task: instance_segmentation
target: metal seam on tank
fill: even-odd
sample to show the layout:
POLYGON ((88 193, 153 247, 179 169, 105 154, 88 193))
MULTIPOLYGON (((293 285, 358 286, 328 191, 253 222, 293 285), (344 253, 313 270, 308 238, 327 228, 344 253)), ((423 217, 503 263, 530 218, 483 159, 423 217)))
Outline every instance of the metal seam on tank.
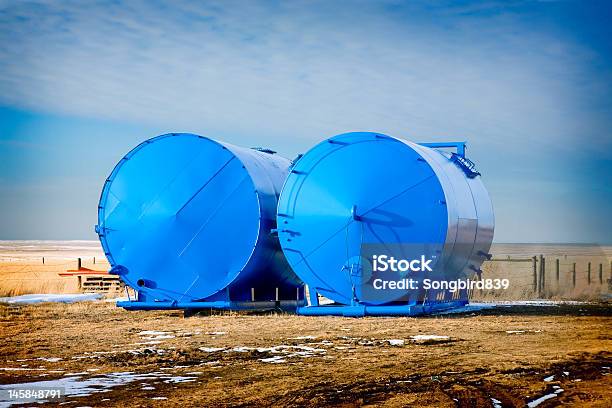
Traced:
MULTIPOLYGON (((289 263, 289 265, 292 269, 297 265, 304 263, 308 268, 311 273, 320 283, 325 285, 325 288, 321 288, 317 287, 317 289, 326 289, 324 290, 335 292, 332 288, 327 288, 327 285, 324 280, 320 278, 313 268, 309 266, 306 258, 340 232, 348 227, 351 221, 349 222, 333 234, 316 248, 307 255, 303 255, 301 251, 295 251, 300 254, 301 259, 296 263, 289 263)), ((288 211, 284 211, 284 215, 289 216, 289 212, 293 215, 290 217, 294 219, 296 199, 306 178, 305 176, 300 182, 300 184, 295 193, 293 193, 298 183, 294 181, 293 182, 291 195, 286 200, 287 209, 293 207, 292 211, 288 211)), ((307 155, 303 155, 300 159, 291 166, 281 189, 281 194, 286 191, 292 177, 291 174, 295 174, 294 170, 299 167, 300 163, 305 163, 302 159, 307 155)), ((309 164, 311 170, 317 164, 324 158, 347 145, 339 145, 337 148, 322 152, 322 157, 317 158, 315 161, 309 164)), ((321 142, 311 149, 308 153, 313 151, 318 148, 326 147, 327 140, 321 142)), ((287 250, 291 250, 291 248, 287 248, 281 240, 279 234, 279 243, 283 251, 287 250)), ((276 212, 280 214, 280 209, 281 201, 279 196, 279 198, 276 212)))
MULTIPOLYGON (((173 295, 180 296, 184 296, 186 295, 193 299, 198 299, 202 297, 188 294, 188 290, 181 292, 177 292, 170 289, 162 288, 157 287, 153 290, 148 290, 149 293, 153 293, 160 292, 173 295)), ((231 280, 230 280, 221 287, 220 288, 216 288, 212 294, 216 293, 231 285, 240 275, 240 271, 235 272, 231 280)), ((242 180, 236 188, 227 198, 231 196, 246 179, 252 184, 252 180, 247 171, 242 180)), ((195 272, 196 278, 192 283, 191 288, 200 278, 199 274, 190 267, 186 266, 193 272, 195 272)), ((201 228, 194 236, 188 244, 183 248, 182 252, 184 252, 189 245, 193 240, 198 235, 201 230, 201 228)), ((245 262, 242 269, 246 268, 250 260, 250 256, 245 262)), ((205 224, 207 224, 214 216, 214 214, 209 217, 209 218, 205 224)), ((128 282, 133 283, 134 278, 133 280, 128 280, 128 282)), ((203 297, 205 297, 211 295, 207 295, 203 297)), ((134 287, 133 285, 130 286, 134 287)))
MULTIPOLYGON (((262 216, 263 212, 262 209, 263 207, 261 202, 262 198, 260 197, 259 192, 255 190, 257 196, 259 208, 259 231, 265 235, 266 231, 262 231, 263 228, 262 223, 262 216)), ((269 172, 264 170, 263 173, 270 186, 272 187, 271 190, 275 192, 276 201, 278 206, 278 197, 276 194, 276 187, 271 177, 269 172)), ((266 265, 271 263, 275 256, 276 251, 269 251, 267 255, 264 259, 266 265)), ((257 151, 254 151, 256 157, 262 156, 261 159, 264 160, 268 158, 262 155, 264 154, 257 151)), ((277 228, 278 228, 275 214, 272 214, 271 220, 277 228)), ((259 243, 259 239, 253 249, 253 253, 255 251, 257 243, 259 243)), ((280 249, 280 239, 278 243, 280 249)))
MULTIPOLYGON (((321 152, 321 156, 313 160, 309 165, 309 169, 306 175, 307 176, 309 175, 311 170, 319 163, 328 156, 349 145, 349 144, 341 144, 343 145, 338 144, 336 148, 331 149, 321 152)), ((329 146, 329 141, 349 134, 342 134, 323 141, 316 145, 306 153, 310 153, 325 146, 329 146)), ((300 165, 300 161, 297 161, 291 168, 281 190, 284 191, 291 177, 291 174, 297 174, 293 171, 300 165)), ((353 145, 366 142, 376 141, 378 138, 370 138, 368 139, 351 142, 350 145, 353 145)), ((288 206, 291 201, 293 209, 291 210, 292 215, 295 211, 296 198, 291 197, 287 199, 288 206)), ((299 194, 301 188, 307 177, 305 177, 300 180, 300 183, 298 189, 295 195, 299 194)), ((303 164, 305 155, 300 158, 303 164)), ((298 182, 293 182, 294 186, 298 186, 298 182)))
MULTIPOLYGON (((216 288, 212 294, 206 296, 209 296, 220 291, 229 286, 240 276, 241 271, 247 268, 251 260, 252 252, 244 262, 241 269, 237 271, 233 272, 233 276, 228 282, 224 283, 224 287, 216 288)), ((213 219, 223 204, 222 202, 215 210, 214 214, 210 215, 206 221, 194 235, 191 239, 183 249, 179 255, 179 257, 181 256, 203 229, 205 225, 213 219)), ((236 187, 225 199, 226 200, 230 198, 238 189, 243 182, 247 179, 253 186, 253 181, 249 173, 247 171, 245 176, 242 180, 236 187)), ((259 232, 255 240, 255 246, 259 239, 259 232)))
MULTIPOLYGON (((361 143, 381 141, 397 142, 411 149, 410 145, 405 144, 403 140, 380 134, 373 134, 372 137, 362 140, 355 141, 345 145, 338 145, 337 148, 324 151, 321 156, 314 159, 309 164, 309 170, 307 175, 309 175, 313 168, 324 159, 346 146, 353 146, 361 143)), ((316 247, 307 254, 302 254, 302 251, 297 251, 300 255, 300 260, 291 264, 294 267, 303 263, 308 264, 307 258, 309 257, 337 235, 339 233, 348 228, 354 220, 351 219, 341 228, 333 233, 325 239, 316 247)), ((430 164, 426 162, 431 171, 431 175, 409 186, 394 196, 370 208, 363 213, 366 214, 371 211, 384 204, 388 201, 394 199, 410 190, 412 188, 437 176, 436 172, 432 168, 430 164)), ((321 283, 325 285, 325 290, 339 293, 328 287, 327 282, 318 275, 310 266, 308 268, 311 274, 321 283)), ((304 177, 301 181, 300 188, 292 197, 294 209, 297 201, 297 197, 307 177, 304 177)), ((317 145, 313 150, 319 147, 326 146, 326 140, 317 145)), ((283 189, 284 190, 291 176, 289 175, 285 182, 283 189)), ((282 248, 286 248, 285 244, 281 243, 282 248)), ((415 153, 420 154, 414 148, 415 153)), ((444 191, 441 185, 441 191, 444 191)))
MULTIPOLYGON (((458 180, 462 180, 465 184, 466 189, 462 189, 463 191, 467 190, 470 198, 471 210, 473 210, 476 222, 476 228, 474 232, 474 242, 471 243, 472 247, 469 253, 465 253, 466 257, 466 260, 462 267, 457 270, 461 272, 465 270, 472 262, 475 253, 476 239, 478 235, 478 227, 479 221, 477 209, 477 204, 469 181, 462 173, 458 179, 458 180)), ((455 234, 449 234, 449 238, 445 245, 449 245, 451 239, 453 240, 452 245, 448 251, 451 256, 449 258, 449 262, 454 253, 460 230, 458 221, 464 217, 457 210, 456 217, 456 223, 455 234)), ((439 163, 436 163, 439 167, 447 182, 447 188, 451 190, 456 197, 457 193, 455 190, 455 184, 451 181, 447 171, 444 170, 439 163)), ((449 159, 440 152, 436 152, 442 155, 445 159, 449 159)), ((450 167, 448 168, 453 170, 454 172, 454 168, 450 167)), ((446 195, 447 189, 444 189, 446 195)), ((449 212, 449 223, 450 221, 450 214, 449 212)), ((435 148, 430 150, 435 151, 435 148)), ((454 205, 456 203, 452 201, 454 205)))
MULTIPOLYGON (((476 213, 477 227, 475 237, 474 248, 478 243, 480 247, 482 243, 481 244, 478 240, 479 233, 484 230, 481 226, 482 219, 479 215, 479 206, 474 195, 473 187, 476 184, 472 182, 468 182, 468 186, 472 195, 474 202, 474 206, 476 213)), ((490 214, 483 214, 484 217, 489 216, 491 217, 491 221, 494 226, 494 214, 492 210, 492 204, 488 193, 485 191, 487 197, 490 209, 490 211, 484 211, 490 214)), ((488 243, 486 249, 480 249, 488 252, 490 249, 491 243, 488 243)), ((480 179, 479 181, 482 187, 482 182, 480 179)), ((473 257, 476 254, 474 249, 473 257)))
MULTIPOLYGON (((261 196, 260 191, 255 188, 255 193, 257 198, 258 212, 258 220, 257 239, 254 244, 250 255, 245 266, 250 266, 257 252, 266 254, 262 261, 266 265, 270 265, 274 260, 276 253, 281 252, 281 248, 280 241, 276 241, 277 249, 273 251, 264 251, 261 249, 257 251, 262 245, 266 246, 266 240, 272 240, 268 237, 260 239, 261 235, 266 233, 262 220, 264 213, 263 197, 261 196)), ((240 153, 234 152, 253 181, 254 179, 248 167, 241 159, 241 154, 254 159, 252 164, 258 168, 268 181, 271 187, 271 191, 275 192, 278 191, 274 182, 270 176, 267 165, 280 169, 275 161, 271 160, 270 157, 256 150, 247 149, 238 147, 240 153)), ((278 195, 274 194, 276 201, 271 214, 270 221, 276 224, 277 220, 276 214, 279 202, 278 195)), ((274 156, 281 161, 285 160, 288 168, 290 161, 280 156, 274 156)), ((289 271, 293 272, 288 264, 282 270, 285 272, 289 271)), ((286 182, 286 176, 281 184, 286 182)), ((287 174, 287 169, 282 173, 287 174)))
MULTIPOLYGON (((145 146, 166 138, 181 135, 198 137, 196 135, 185 133, 166 133, 168 134, 159 135, 144 141, 140 143, 123 156, 115 166, 106 180, 100 196, 98 208, 98 226, 104 228, 105 228, 105 207, 102 202, 104 198, 104 205, 105 203, 112 184, 118 172, 123 165, 133 157, 136 152, 140 150, 145 146)), ((106 234, 101 235, 99 232, 98 235, 99 239, 111 266, 112 267, 116 265, 114 258, 110 251, 106 234)))
POLYGON ((458 225, 456 221, 459 217, 455 199, 457 196, 454 186, 449 177, 440 164, 431 156, 434 154, 442 154, 433 149, 418 145, 408 141, 403 141, 407 143, 416 145, 419 150, 415 149, 427 162, 437 178, 444 196, 447 219, 447 230, 445 236, 444 246, 452 244, 450 253, 452 253, 452 249, 455 245, 459 231, 458 225))
MULTIPOLYGON (((427 163, 431 174, 423 179, 409 186, 395 195, 373 206, 364 212, 364 215, 389 201, 394 199, 400 196, 416 186, 429 180, 436 177, 437 174, 428 161, 427 163)), ((381 135, 374 138, 370 138, 351 143, 351 146, 360 143, 376 141, 381 139, 380 136, 383 136, 382 140, 390 142, 398 142, 410 149, 420 156, 419 152, 414 149, 409 145, 405 144, 403 140, 384 135, 381 135)), ((325 240, 317 247, 312 250, 307 254, 302 256, 302 259, 294 265, 298 265, 303 262, 307 262, 307 258, 319 249, 340 232, 350 226, 352 220, 348 220, 350 221, 344 226, 325 240)), ((329 284, 327 284, 325 280, 320 278, 318 274, 311 268, 308 268, 310 272, 320 283, 324 284, 325 287, 321 289, 335 293, 341 298, 346 299, 350 298, 339 293, 332 288, 328 288, 329 284)), ((326 157, 338 151, 338 150, 347 145, 342 145, 336 149, 330 150, 320 158, 312 163, 311 169, 315 167, 315 165, 319 163, 326 157)), ((297 193, 294 199, 297 201, 297 193)), ((440 186, 443 193, 444 189, 440 186)))
MULTIPOLYGON (((345 147, 349 145, 338 145, 337 144, 337 148, 328 150, 321 155, 317 160, 312 162, 310 169, 311 170, 319 163, 328 156, 345 147)), ((313 147, 308 153, 313 151, 319 147, 324 147, 330 138, 313 147)), ((353 141, 350 145, 353 145, 361 143, 374 141, 377 139, 368 139, 354 142, 353 141)), ((295 203, 297 202, 296 198, 291 198, 293 208, 292 213, 296 212, 295 211, 295 203)), ((283 191, 291 176, 291 172, 290 172, 281 191, 283 191)), ((305 181, 310 172, 309 170, 305 177, 301 180, 300 187, 305 181)), ((299 161, 292 168, 293 171, 299 165, 299 161)), ((296 196, 299 192, 299 189, 296 193, 296 196)), ((294 182, 294 186, 298 184, 294 182)), ((290 202, 290 199, 286 200, 290 202)))
MULTIPOLYGON (((256 200, 258 217, 257 220, 257 233, 255 237, 254 243, 250 253, 243 265, 242 270, 244 270, 251 264, 254 257, 255 251, 260 241, 261 231, 262 226, 261 221, 261 213, 262 209, 259 196, 253 177, 247 168, 244 162, 239 154, 226 146, 227 144, 223 142, 217 142, 222 145, 236 157, 242 166, 247 175, 247 177, 252 185, 256 200)), ((239 273, 235 273, 233 278, 227 283, 225 287, 228 287, 235 282, 240 275, 240 271, 237 272, 239 273)))
MULTIPOLYGON (((192 137, 198 139, 204 139, 225 148, 221 143, 215 140, 195 134, 187 133, 169 133, 161 135, 143 141, 131 150, 115 165, 110 175, 107 180, 111 182, 106 183, 101 194, 101 201, 102 197, 107 198, 114 180, 121 167, 139 151, 143 148, 148 145, 170 137, 174 137, 178 136, 185 137, 192 137)), ((111 266, 115 266, 114 258, 109 249, 105 255, 112 259, 111 266)), ((99 237, 104 239, 103 246, 109 248, 108 241, 105 233, 102 238, 99 233, 99 237)), ((100 218, 100 209, 98 213, 99 219, 99 225, 105 224, 105 220, 100 218)), ((230 151, 231 155, 235 155, 234 152, 230 151)))
MULTIPOLYGON (((269 183, 268 187, 273 194, 275 202, 272 213, 266 215, 263 211, 263 201, 265 198, 256 190, 259 208, 259 234, 265 234, 269 231, 264 231, 264 226, 262 222, 262 218, 265 214, 267 218, 272 224, 277 226, 277 210, 279 203, 279 192, 274 181, 267 170, 267 166, 271 166, 277 169, 280 169, 275 161, 271 160, 269 156, 256 150, 250 150, 246 153, 256 158, 253 165, 262 170, 257 182, 263 182, 267 181, 269 183)), ((279 252, 284 256, 280 242, 280 239, 276 239, 276 243, 272 242, 277 248, 271 251, 264 251, 267 255, 263 259, 263 265, 271 265, 279 252)), ((294 275, 286 259, 284 258, 285 266, 281 275, 284 282, 288 281, 284 275, 287 271, 294 275)), ((261 243, 259 239, 253 249, 252 257, 254 257, 255 252, 261 243)), ((276 156, 281 161, 285 160, 288 168, 290 161, 280 156, 276 156)), ((285 176, 281 185, 285 183, 287 178, 288 170, 282 171, 285 176)), ((273 241, 273 238, 268 237, 268 240, 273 241)), ((250 174, 248 167, 245 167, 250 174)))
MULTIPOLYGON (((370 142, 380 140, 379 138, 368 138, 370 139, 360 140, 344 145, 338 145, 338 147, 334 149, 328 150, 320 157, 319 156, 315 161, 314 158, 310 166, 310 170, 307 175, 310 175, 310 171, 324 159, 330 155, 347 146, 352 146, 361 143, 370 142)), ((350 219, 349 222, 340 229, 333 233, 318 246, 302 258, 304 258, 310 255, 317 250, 340 232, 346 229, 352 222, 350 219)), ((307 177, 305 177, 301 180, 300 187, 295 194, 295 195, 286 201, 293 201, 293 214, 295 211, 295 205, 297 202, 297 196, 301 190, 301 187, 304 183, 307 177)), ((330 139, 327 139, 314 147, 311 151, 319 147, 325 146, 330 139)), ((385 135, 380 135, 389 141, 398 140, 385 135)), ((428 177, 410 186, 409 189, 430 178, 428 177)), ((283 187, 283 191, 291 176, 289 175, 285 181, 285 185, 283 187)), ((364 214, 376 208, 376 206, 367 210, 364 214)), ((384 202, 378 205, 378 206, 382 205, 384 202)), ((296 264, 302 263, 301 261, 296 264)), ((344 136, 345 134, 338 136, 344 136)))

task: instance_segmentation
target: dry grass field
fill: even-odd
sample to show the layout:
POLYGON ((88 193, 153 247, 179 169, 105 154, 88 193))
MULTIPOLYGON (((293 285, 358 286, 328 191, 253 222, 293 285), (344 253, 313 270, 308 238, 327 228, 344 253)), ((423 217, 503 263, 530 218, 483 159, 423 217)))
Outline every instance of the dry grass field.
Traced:
MULTIPOLYGON (((559 258, 563 273, 558 283, 554 280, 547 297, 592 300, 597 302, 539 306, 501 307, 462 314, 411 318, 366 318, 304 317, 277 313, 243 314, 227 312, 184 318, 181 311, 128 312, 107 301, 68 304, 0 305, 0 389, 22 385, 46 387, 59 386, 66 390, 66 400, 46 405, 79 406, 183 406, 341 406, 497 407, 516 406, 612 406, 612 329, 608 287, 596 281, 587 286, 584 273, 579 274, 577 287, 567 288, 567 266, 578 258, 578 270, 584 272, 587 258, 609 263, 610 248, 595 248, 581 258, 565 256, 565 248, 541 248, 550 259, 559 258)), ((0 297, 30 293, 74 293, 79 290, 75 277, 60 277, 57 273, 76 268, 76 257, 82 257, 82 267, 103 271, 109 267, 93 244, 44 244, 21 246, 6 245, 0 253, 0 297)), ((507 299, 532 299, 535 295, 531 286, 531 263, 493 263, 484 269, 489 277, 515 275, 515 288, 503 295, 507 299)), ((501 247, 497 256, 525 257, 523 249, 501 247)), ((476 297, 500 300, 500 296, 475 292, 476 297)), ((555 277, 555 270, 547 269, 548 278, 555 277)), ((10 405, 0 397, 0 407, 10 405)))
POLYGON ((73 394, 64 401, 71 406, 295 406, 396 406, 467 407, 521 406, 548 395, 541 407, 560 405, 606 407, 612 403, 612 328, 609 305, 574 305, 493 309, 467 315, 412 318, 371 318, 303 317, 280 314, 246 315, 231 313, 183 318, 181 312, 128 312, 104 302, 70 304, 46 304, 22 306, 0 306, 0 385, 46 381, 63 386, 73 394))

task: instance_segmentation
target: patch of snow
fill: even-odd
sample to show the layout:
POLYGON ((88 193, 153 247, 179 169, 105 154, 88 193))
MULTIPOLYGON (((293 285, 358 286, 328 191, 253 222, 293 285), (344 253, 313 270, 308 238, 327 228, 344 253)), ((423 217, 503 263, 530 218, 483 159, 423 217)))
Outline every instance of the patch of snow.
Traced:
POLYGON ((549 394, 547 394, 537 399, 527 403, 528 408, 533 408, 539 405, 545 401, 550 399, 553 398, 557 397, 557 394, 553 393, 549 394))
POLYGON ((0 303, 17 304, 31 304, 47 302, 64 303, 71 303, 85 301, 94 301, 102 298, 102 294, 27 294, 29 295, 24 295, 9 297, 0 297, 0 303))
POLYGON ((406 342, 402 339, 388 339, 390 340, 385 340, 392 346, 403 346, 405 343, 406 342))
POLYGON ((140 336, 150 336, 163 335, 170 334, 170 332, 160 331, 148 330, 144 330, 146 331, 141 331, 137 333, 140 336))
POLYGON ((543 381, 548 382, 553 381, 553 380, 555 376, 553 375, 550 376, 545 378, 544 377, 543 381))
POLYGON ((494 408, 502 408, 502 402, 496 399, 491 397, 490 399, 491 399, 494 408))
POLYGON ((232 352, 230 351, 239 352, 247 352, 254 349, 251 348, 242 346, 237 346, 239 347, 234 347, 234 348, 230 350, 226 350, 225 352, 232 352))
POLYGON ((415 336, 410 336, 411 340, 414 341, 429 341, 433 340, 434 341, 438 341, 449 340, 450 338, 449 336, 435 335, 413 335, 415 336))
POLYGON ((16 367, 9 367, 5 368, 0 368, 0 371, 45 371, 45 369, 43 368, 34 368, 16 367))
POLYGON ((111 303, 114 302, 126 302, 130 300, 127 296, 123 297, 118 297, 110 298, 106 298, 102 301, 111 303))
MULTIPOLYGON (((95 393, 99 393, 108 392, 111 388, 137 381, 143 381, 161 379, 165 383, 172 383, 172 384, 196 381, 198 378, 191 376, 174 376, 159 372, 139 374, 131 372, 116 372, 112 373, 85 378, 81 376, 89 373, 77 373, 54 380, 41 381, 13 384, 0 384, 0 390, 20 389, 25 387, 32 388, 64 388, 66 397, 77 397, 88 396, 95 393)), ((12 401, 0 398, 0 406, 5 406, 12 401)), ((142 389, 155 389, 146 384, 142 389)), ((43 399, 34 401, 40 404, 47 401, 43 399)))
POLYGON ((223 335, 227 334, 227 332, 219 331, 215 331, 213 332, 206 332, 207 335, 223 335))
POLYGON ((470 303, 464 306, 455 308, 432 313, 434 315, 460 314, 474 312, 487 309, 495 308, 496 306, 495 304, 483 303, 470 303))
MULTIPOLYGON (((151 336, 143 337, 143 339, 148 340, 156 341, 161 340, 175 338, 175 336, 173 335, 159 335, 155 336, 151 336)), ((154 343, 152 344, 157 344, 155 343, 154 343)))
POLYGON ((283 363, 287 361, 282 357, 284 356, 275 356, 273 357, 260 359, 259 361, 261 361, 267 363, 275 363, 273 364, 283 363))
POLYGON ((226 349, 225 347, 200 347, 199 350, 206 352, 215 352, 222 351, 226 349))
POLYGON ((153 397, 150 399, 155 400, 166 400, 169 398, 165 397, 161 397, 157 396, 159 397, 153 397))
POLYGON ((316 339, 317 339, 318 336, 312 335, 305 335, 307 336, 302 336, 290 338, 288 339, 299 340, 316 339))
POLYGON ((163 383, 169 383, 173 384, 180 383, 192 382, 197 380, 197 378, 192 376, 174 376, 172 377, 163 377, 164 379, 163 383))
POLYGON ((57 362, 62 360, 62 358, 56 357, 52 357, 44 358, 46 357, 41 357, 37 359, 40 360, 48 362, 57 362))
MULTIPOLYGON (((281 354, 280 359, 283 359, 295 357, 307 358, 316 356, 320 356, 326 353, 326 349, 315 348, 303 345, 294 346, 286 345, 277 345, 279 346, 265 347, 250 347, 242 346, 232 348, 223 352, 236 352, 243 353, 251 351, 255 351, 259 353, 264 353, 281 354)), ((265 362, 274 362, 279 359, 264 358, 258 360, 265 362)))

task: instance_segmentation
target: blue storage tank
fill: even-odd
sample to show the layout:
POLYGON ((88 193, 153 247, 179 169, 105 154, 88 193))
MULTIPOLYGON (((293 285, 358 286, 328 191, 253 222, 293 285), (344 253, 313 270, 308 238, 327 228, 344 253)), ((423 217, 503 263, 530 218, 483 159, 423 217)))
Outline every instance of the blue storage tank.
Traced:
POLYGON ((296 301, 302 284, 289 267, 278 244, 278 238, 269 232, 276 227, 275 217, 278 196, 291 162, 269 150, 243 148, 196 135, 183 133, 162 135, 143 142, 127 154, 116 166, 104 185, 99 204, 97 232, 114 274, 138 292, 138 299, 118 304, 129 309, 192 308, 216 307, 225 308, 253 307, 261 302, 275 302, 286 299, 296 301))
POLYGON ((472 162, 465 157, 465 143, 441 143, 419 144, 377 133, 357 132, 338 135, 320 143, 302 156, 292 168, 280 194, 277 220, 280 242, 289 263, 297 275, 308 285, 309 306, 300 308, 299 313, 308 314, 370 315, 415 314, 467 304, 467 290, 451 293, 447 290, 421 290, 398 294, 398 298, 376 298, 363 284, 372 278, 371 271, 364 267, 364 248, 384 248, 395 245, 402 251, 425 254, 437 260, 436 279, 472 278, 480 271, 479 267, 486 258, 493 238, 494 219, 491 201, 472 162), (319 295, 330 299, 340 306, 319 306, 319 295), (456 147, 456 153, 447 152, 444 147, 456 147))

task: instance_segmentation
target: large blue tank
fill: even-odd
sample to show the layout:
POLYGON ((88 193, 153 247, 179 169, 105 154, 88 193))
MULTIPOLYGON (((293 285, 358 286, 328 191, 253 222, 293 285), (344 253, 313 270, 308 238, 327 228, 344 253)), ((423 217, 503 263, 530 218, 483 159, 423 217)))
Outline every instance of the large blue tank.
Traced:
POLYGON ((283 299, 296 299, 296 292, 302 285, 288 266, 276 238, 269 232, 276 227, 275 217, 278 196, 291 162, 269 150, 244 148, 192 134, 166 134, 143 142, 127 154, 116 166, 104 185, 99 204, 97 232, 112 269, 128 285, 138 291, 138 301, 121 303, 125 308, 139 309, 173 307, 188 308, 204 305, 231 307, 243 302, 276 301, 283 299))
POLYGON ((277 219, 280 242, 288 261, 296 273, 308 286, 311 307, 302 308, 300 312, 306 314, 409 314, 426 311, 422 305, 458 301, 467 302, 467 291, 451 293, 443 290, 417 291, 417 296, 406 298, 375 298, 362 286, 372 276, 364 267, 364 249, 374 251, 394 246, 414 254, 425 251, 437 261, 438 279, 468 278, 478 273, 480 265, 487 257, 493 236, 494 220, 491 202, 473 163, 465 158, 465 143, 435 144, 417 144, 378 133, 360 132, 342 134, 321 142, 301 157, 292 168, 280 195, 277 219), (343 308, 319 307, 317 294, 343 305, 343 308), (446 152, 441 147, 457 147, 457 153, 446 152))

